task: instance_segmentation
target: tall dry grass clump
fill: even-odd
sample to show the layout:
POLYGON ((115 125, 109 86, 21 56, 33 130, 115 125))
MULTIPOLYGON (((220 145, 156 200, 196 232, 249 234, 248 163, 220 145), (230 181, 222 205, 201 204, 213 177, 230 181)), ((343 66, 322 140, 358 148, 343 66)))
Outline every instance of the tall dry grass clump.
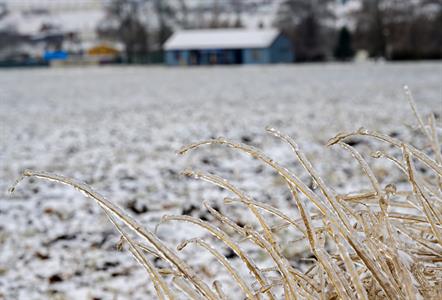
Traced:
POLYGON ((338 194, 323 180, 292 138, 272 128, 266 130, 289 145, 298 160, 311 177, 318 189, 313 189, 292 172, 256 148, 222 138, 209 140, 187 146, 179 150, 180 155, 207 145, 226 146, 255 158, 278 173, 291 193, 293 200, 293 208, 298 210, 300 218, 294 219, 285 212, 268 204, 256 201, 225 179, 205 172, 186 170, 185 175, 209 182, 230 192, 233 196, 224 200, 225 205, 240 205, 250 210, 257 224, 241 226, 207 202, 203 203, 215 221, 210 222, 187 215, 163 216, 161 223, 173 221, 191 223, 204 229, 233 251, 253 278, 253 282, 244 279, 236 267, 209 242, 201 239, 185 240, 173 250, 153 232, 148 230, 123 210, 85 184, 72 179, 50 173, 26 170, 22 177, 36 177, 54 181, 72 186, 96 202, 103 210, 121 236, 121 245, 125 245, 140 264, 145 268, 153 283, 158 299, 231 299, 231 295, 224 290, 220 282, 216 281, 211 284, 176 254, 190 244, 194 244, 211 254, 223 267, 246 299, 442 299, 442 165, 441 148, 433 114, 426 123, 418 113, 410 93, 406 90, 413 111, 418 122, 419 128, 431 147, 421 150, 404 141, 376 132, 362 129, 349 133, 342 133, 329 140, 328 146, 339 145, 355 159, 371 183, 370 190, 338 194), (389 160, 406 178, 405 188, 400 190, 392 183, 382 187, 366 160, 355 148, 345 142, 352 137, 375 139, 387 144, 388 151, 375 151, 371 157, 389 160), (313 259, 310 267, 303 271, 287 258, 279 243, 281 230, 286 228, 295 231, 308 243, 313 259), (257 266, 249 254, 242 246, 243 241, 249 241, 272 261, 272 267, 263 269, 257 266), (168 268, 159 268, 151 262, 153 258, 160 259, 167 263, 168 268), (270 223, 270 215, 280 221, 270 223), (394 147, 400 155, 390 154, 394 147))

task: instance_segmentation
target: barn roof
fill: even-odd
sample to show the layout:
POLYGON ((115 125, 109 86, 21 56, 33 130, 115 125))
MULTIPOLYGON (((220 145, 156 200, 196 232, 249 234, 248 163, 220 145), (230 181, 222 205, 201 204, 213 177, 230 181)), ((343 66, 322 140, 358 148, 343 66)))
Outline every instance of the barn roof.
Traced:
POLYGON ((164 45, 165 50, 198 49, 227 49, 250 48, 261 48, 270 46, 279 34, 279 31, 275 29, 258 29, 254 30, 246 29, 206 29, 204 30, 189 30, 177 31, 168 39, 164 45))

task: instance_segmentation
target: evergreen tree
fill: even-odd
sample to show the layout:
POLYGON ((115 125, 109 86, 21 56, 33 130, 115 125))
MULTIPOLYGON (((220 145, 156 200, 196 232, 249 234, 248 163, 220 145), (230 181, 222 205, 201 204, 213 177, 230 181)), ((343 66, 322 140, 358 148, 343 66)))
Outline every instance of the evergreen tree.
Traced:
POLYGON ((346 26, 343 26, 339 32, 337 44, 335 48, 334 53, 335 58, 339 59, 340 60, 347 60, 353 57, 354 53, 352 46, 352 37, 350 32, 346 26))

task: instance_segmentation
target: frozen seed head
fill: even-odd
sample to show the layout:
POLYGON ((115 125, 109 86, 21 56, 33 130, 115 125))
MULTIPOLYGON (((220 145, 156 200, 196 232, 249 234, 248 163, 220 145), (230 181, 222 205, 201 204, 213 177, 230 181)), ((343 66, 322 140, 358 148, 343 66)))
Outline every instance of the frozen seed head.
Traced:
POLYGON ((195 173, 191 168, 187 168, 181 172, 181 175, 189 177, 194 177, 195 175, 195 173))
POLYGON ((411 93, 410 92, 410 90, 408 86, 408 85, 404 85, 403 88, 404 92, 407 94, 411 93))
POLYGON ((265 130, 270 133, 276 136, 280 136, 280 132, 276 129, 275 128, 270 126, 266 126, 265 130))
POLYGON ((155 225, 154 232, 156 235, 158 232, 159 228, 162 224, 167 222, 170 218, 170 216, 168 215, 163 215, 158 223, 155 225))
POLYGON ((396 185, 392 184, 387 184, 389 185, 386 185, 384 189, 386 193, 392 195, 396 194, 397 190, 396 185))
POLYGON ((122 251, 124 246, 125 240, 123 236, 122 235, 116 245, 117 252, 118 251, 122 251))
POLYGON ((186 146, 184 147, 183 147, 176 152, 177 155, 183 155, 188 151, 188 147, 186 146))
POLYGON ((337 135, 331 138, 327 141, 326 146, 329 146, 327 147, 334 145, 344 139, 348 136, 348 134, 342 133, 338 133, 337 135))
POLYGON ((244 230, 249 231, 253 231, 254 229, 252 225, 248 223, 249 224, 245 224, 244 226, 244 230))
POLYGON ((360 127, 357 132, 359 134, 368 134, 368 130, 363 127, 360 127))
POLYGON ((35 173, 31 170, 27 169, 23 172, 23 176, 27 177, 35 175, 33 174, 35 173))
POLYGON ((381 151, 374 151, 376 152, 372 152, 370 155, 371 157, 376 158, 380 158, 384 156, 384 153, 381 151))
POLYGON ((9 193, 14 193, 18 184, 26 177, 32 176, 32 171, 28 170, 25 170, 22 174, 13 184, 8 190, 9 193))
POLYGON ((379 198, 379 203, 380 207, 384 210, 387 210, 389 205, 388 200, 388 199, 382 196, 382 197, 379 198))
POLYGON ((235 203, 235 200, 231 198, 227 197, 225 197, 224 200, 224 204, 228 205, 231 204, 235 203))
POLYGON ((185 240, 181 242, 177 245, 176 249, 179 251, 182 251, 189 243, 191 241, 187 240, 185 240))

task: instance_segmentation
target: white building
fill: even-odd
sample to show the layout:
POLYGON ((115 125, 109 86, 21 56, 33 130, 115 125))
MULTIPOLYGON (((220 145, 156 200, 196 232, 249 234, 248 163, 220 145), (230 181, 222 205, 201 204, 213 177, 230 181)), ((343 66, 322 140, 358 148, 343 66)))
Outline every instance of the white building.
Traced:
POLYGON ((8 26, 13 28, 21 34, 33 36, 40 34, 43 28, 51 27, 64 33, 75 32, 83 42, 91 41, 96 39, 96 28, 98 23, 105 17, 104 4, 104 0, 0 0, 6 4, 10 13, 7 17, 0 21, 0 27, 8 26))

